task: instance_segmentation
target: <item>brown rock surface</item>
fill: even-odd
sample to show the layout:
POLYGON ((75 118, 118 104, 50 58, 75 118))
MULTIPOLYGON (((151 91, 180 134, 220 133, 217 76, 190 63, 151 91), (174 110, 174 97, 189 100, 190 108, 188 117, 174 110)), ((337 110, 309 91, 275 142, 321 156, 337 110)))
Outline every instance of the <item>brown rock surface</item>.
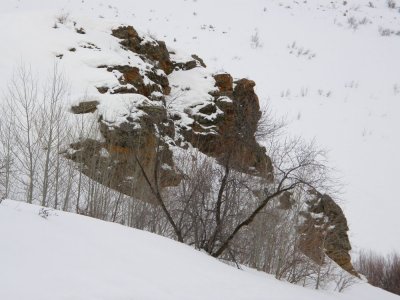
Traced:
POLYGON ((359 276, 355 270, 351 262, 351 258, 349 252, 351 248, 347 232, 349 230, 346 218, 340 206, 328 195, 313 191, 315 196, 312 200, 308 202, 308 210, 303 214, 305 218, 305 222, 300 226, 298 230, 301 235, 299 246, 303 253, 309 257, 315 262, 319 264, 323 263, 324 253, 341 267, 352 275, 359 276))
MULTIPOLYGON (((122 65, 103 65, 98 67, 114 73, 117 77, 119 85, 113 86, 115 82, 114 77, 112 87, 104 86, 96 87, 100 93, 121 94, 139 93, 149 99, 135 105, 135 110, 141 111, 134 118, 128 114, 119 118, 124 118, 122 122, 114 123, 107 120, 101 114, 98 122, 102 137, 101 141, 90 139, 82 140, 72 144, 66 157, 80 164, 80 170, 89 177, 109 187, 127 195, 152 203, 157 203, 136 160, 138 159, 153 185, 157 158, 159 158, 159 169, 160 187, 176 186, 181 182, 182 174, 175 168, 171 148, 177 145, 187 146, 188 142, 205 154, 216 158, 219 163, 224 164, 228 161, 234 169, 270 180, 274 179, 272 163, 265 150, 257 141, 255 135, 261 115, 259 100, 254 90, 255 82, 247 79, 234 80, 231 75, 226 73, 214 75, 215 90, 209 91, 210 99, 197 101, 196 97, 181 111, 175 111, 166 104, 171 88, 167 75, 172 73, 176 67, 179 72, 196 68, 206 68, 203 60, 194 54, 188 62, 172 62, 164 42, 142 38, 132 26, 123 26, 112 31, 112 35, 121 40, 120 44, 126 49, 141 57, 144 63, 140 66, 122 65), (188 125, 180 123, 181 119, 188 117, 194 121, 188 125)), ((309 202, 309 209, 304 214, 306 222, 299 228, 301 250, 318 264, 323 262, 324 253, 350 273, 357 275, 351 263, 349 252, 351 248, 347 234, 348 228, 346 219, 340 207, 328 196, 315 192, 315 198, 309 202)), ((96 111, 98 101, 86 101, 70 108, 74 114, 84 114, 96 111)), ((285 192, 279 200, 281 209, 290 209, 292 205, 290 194, 285 192)), ((191 87, 178 87, 182 91, 191 87)))
POLYGON ((186 62, 173 62, 174 69, 189 70, 190 70, 197 67, 201 67, 206 68, 206 66, 203 60, 198 56, 194 54, 191 56, 193 59, 186 62))
POLYGON ((88 101, 80 102, 78 105, 74 106, 71 107, 71 111, 75 114, 81 114, 92 113, 96 111, 97 110, 97 106, 99 103, 99 102, 95 100, 93 101, 88 101))
POLYGON ((261 116, 259 101, 257 96, 254 91, 255 82, 246 79, 242 79, 235 82, 236 86, 232 88, 232 77, 228 74, 214 75, 219 92, 214 92, 215 101, 207 106, 201 108, 197 114, 192 115, 195 121, 192 126, 192 130, 183 132, 186 140, 206 154, 218 159, 220 163, 224 163, 228 159, 234 168, 240 171, 269 179, 273 178, 272 162, 266 154, 265 148, 259 145, 255 138, 258 122, 261 116), (216 114, 218 109, 221 113, 213 119, 208 117, 216 114))
POLYGON ((168 51, 166 47, 165 42, 161 41, 144 41, 144 39, 140 37, 136 30, 131 26, 122 26, 112 31, 112 35, 122 40, 120 43, 122 45, 128 49, 136 53, 140 54, 144 56, 148 59, 157 63, 155 66, 163 70, 166 74, 170 74, 173 70, 173 64, 170 59, 168 51))
POLYGON ((227 73, 222 73, 224 74, 218 74, 214 75, 214 78, 216 82, 216 86, 217 86, 220 92, 232 92, 233 90, 233 79, 231 75, 227 73))
MULTIPOLYGON (((145 84, 144 80, 144 76, 140 74, 139 68, 126 65, 122 66, 113 66, 107 67, 107 71, 111 72, 115 70, 121 72, 123 76, 118 79, 121 85, 125 86, 129 84, 133 85, 136 89, 136 93, 141 94, 148 97, 154 92, 159 92, 164 94, 168 94, 170 90, 168 79, 166 76, 159 75, 156 71, 146 71, 145 75, 154 82, 152 83, 145 84)), ((114 90, 113 93, 119 93, 114 90)))
POLYGON ((159 124, 158 129, 162 134, 168 130, 171 124, 167 122, 165 107, 150 105, 138 107, 146 113, 138 122, 127 116, 126 121, 116 125, 100 119, 100 130, 105 140, 104 142, 88 139, 70 145, 73 150, 66 157, 82 165, 82 172, 89 177, 111 188, 130 196, 155 204, 156 200, 149 187, 137 162, 136 156, 154 186, 154 176, 155 166, 158 157, 161 166, 159 170, 160 188, 179 184, 181 177, 180 173, 175 169, 169 145, 157 137, 155 124, 159 124))

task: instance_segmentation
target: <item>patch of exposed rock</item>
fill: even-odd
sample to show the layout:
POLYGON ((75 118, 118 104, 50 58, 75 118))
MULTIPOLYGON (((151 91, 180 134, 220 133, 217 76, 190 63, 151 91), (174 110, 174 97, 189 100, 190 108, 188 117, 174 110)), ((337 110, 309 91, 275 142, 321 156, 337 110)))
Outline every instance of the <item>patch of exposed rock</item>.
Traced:
POLYGON ((126 65, 120 66, 99 66, 99 68, 106 68, 108 72, 113 72, 118 79, 120 85, 115 87, 97 87, 98 91, 103 94, 108 92, 112 94, 137 93, 149 97, 155 92, 164 94, 165 95, 169 94, 170 90, 168 79, 166 75, 161 71, 155 68, 143 71, 137 67, 126 65))
POLYGON ((305 220, 298 230, 300 234, 300 239, 299 246, 302 252, 318 264, 323 264, 325 254, 346 271, 355 276, 359 276, 352 265, 350 255, 351 245, 349 241, 347 220, 340 206, 328 195, 313 191, 312 193, 314 196, 308 203, 307 211, 303 213, 305 220))
POLYGON ((206 68, 206 66, 203 60, 198 56, 194 54, 190 57, 193 59, 183 62, 175 62, 174 60, 173 65, 175 70, 190 70, 197 67, 202 66, 200 67, 206 68))
POLYGON ((92 113, 96 111, 99 103, 99 102, 95 100, 93 101, 89 101, 81 102, 77 105, 72 106, 71 108, 71 112, 75 114, 81 114, 92 113))
POLYGON ((137 32, 132 26, 124 26, 113 30, 112 35, 122 40, 121 41, 120 44, 131 51, 142 55, 144 59, 148 59, 152 62, 158 62, 155 66, 163 70, 166 74, 170 74, 174 68, 173 64, 170 59, 169 54, 165 42, 161 41, 156 41, 152 39, 141 37, 137 32))

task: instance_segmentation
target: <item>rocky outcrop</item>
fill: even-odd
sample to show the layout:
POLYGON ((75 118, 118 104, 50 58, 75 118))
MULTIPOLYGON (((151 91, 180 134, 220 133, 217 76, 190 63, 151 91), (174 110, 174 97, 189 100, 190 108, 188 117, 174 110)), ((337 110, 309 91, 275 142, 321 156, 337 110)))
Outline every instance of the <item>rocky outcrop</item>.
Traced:
POLYGON ((137 32, 132 26, 122 26, 112 31, 112 35, 122 40, 121 41, 120 44, 133 52, 143 55, 144 59, 149 59, 152 61, 156 61, 157 63, 156 67, 162 69, 166 74, 170 74, 174 68, 173 64, 170 59, 169 54, 165 42, 161 41, 156 41, 152 39, 146 38, 141 37, 137 32))
MULTIPOLYGON (((258 98, 254 91, 255 82, 247 79, 234 81, 230 74, 217 74, 213 76, 214 85, 209 86, 208 97, 196 99, 196 94, 184 106, 174 107, 170 96, 171 86, 167 75, 176 72, 191 72, 197 68, 207 67, 199 56, 193 55, 185 60, 175 61, 171 58, 164 42, 140 35, 131 25, 113 29, 112 34, 125 50, 142 61, 133 65, 129 61, 124 65, 99 65, 99 71, 111 73, 118 83, 98 86, 100 94, 115 95, 119 94, 124 95, 135 94, 142 100, 132 103, 128 112, 118 116, 118 122, 103 115, 102 111, 98 111, 98 118, 101 140, 88 139, 72 144, 67 156, 81 165, 83 174, 113 189, 154 204, 155 200, 147 179, 154 185, 156 169, 160 188, 179 184, 182 175, 174 166, 172 148, 180 146, 185 147, 189 143, 205 154, 214 157, 222 164, 229 162, 234 169, 271 180, 272 176, 272 164, 263 147, 258 144, 255 137, 258 122, 261 115, 258 98), (182 119, 189 120, 186 124, 182 119), (143 174, 142 167, 147 177, 143 174)), ((94 113, 100 104, 96 101, 86 101, 72 107, 71 111, 76 114, 94 113)), ((175 90, 190 91, 190 86, 174 86, 175 90)))
POLYGON ((347 233, 349 229, 345 215, 339 205, 329 196, 325 194, 324 195, 316 191, 312 191, 313 197, 308 203, 307 211, 303 213, 305 220, 298 230, 300 234, 300 239, 299 246, 302 252, 318 264, 322 264, 324 261, 325 254, 346 271, 355 276, 359 276, 352 264, 350 254, 351 246, 347 233))
POLYGON ((84 174, 104 185, 123 193, 151 203, 157 203, 148 183, 147 178, 155 187, 153 174, 157 169, 160 188, 179 184, 182 175, 175 169, 171 151, 168 144, 158 138, 159 134, 165 135, 174 134, 173 124, 168 122, 166 110, 162 105, 154 105, 150 100, 140 104, 138 108, 143 112, 140 118, 134 119, 130 116, 126 116, 125 120, 117 125, 108 122, 100 117, 99 123, 101 133, 104 138, 102 142, 92 139, 88 139, 72 144, 67 156, 71 160, 78 162, 83 166, 81 170, 84 174), (143 176, 141 168, 145 170, 148 177, 143 176), (159 169, 155 163, 160 163, 159 169), (156 128, 154 123, 159 124, 156 128), (158 134, 156 130, 161 130, 158 134))
POLYGON ((156 69, 149 70, 143 71, 137 67, 133 67, 128 65, 124 65, 120 66, 101 66, 98 68, 106 68, 108 72, 114 72, 120 84, 119 86, 110 88, 104 87, 98 87, 98 91, 102 94, 108 92, 111 94, 132 93, 137 93, 149 97, 155 92, 161 93, 165 95, 169 94, 170 90, 169 84, 167 76, 163 73, 156 69))
MULTIPOLYGON (((98 123, 98 139, 86 138, 73 143, 65 156, 78 163, 82 173, 100 183, 122 193, 147 202, 158 204, 152 189, 157 185, 162 188, 178 185, 184 175, 176 168, 173 156, 173 149, 193 146, 206 155, 214 158, 222 165, 229 163, 231 167, 241 172, 264 178, 268 181, 273 181, 273 172, 272 163, 264 148, 256 141, 256 134, 261 115, 259 100, 254 90, 255 82, 248 79, 235 79, 228 73, 213 74, 207 71, 204 61, 196 55, 184 57, 169 52, 164 42, 140 35, 132 26, 124 26, 114 29, 111 33, 122 48, 123 62, 117 65, 105 64, 97 66, 97 70, 111 80, 102 80, 96 87, 99 93, 97 98, 82 101, 70 108, 72 113, 85 115, 98 123), (121 102, 126 100, 125 107, 121 109, 121 102)), ((349 250, 351 249, 347 234, 348 229, 346 219, 341 209, 329 196, 314 192, 313 198, 308 204, 308 209, 303 215, 306 221, 297 229, 301 235, 299 247, 308 256, 321 265, 325 254, 350 273, 356 275, 350 260, 349 250)), ((288 191, 279 198, 279 209, 292 209, 293 203, 291 195, 288 191)), ((102 51, 97 47, 87 41, 88 49, 94 51, 102 51)))
POLYGON ((215 84, 218 89, 212 93, 214 97, 214 101, 204 105, 193 114, 188 113, 194 120, 190 131, 183 131, 186 140, 206 154, 216 158, 223 164, 228 160, 234 168, 240 171, 272 180, 272 162, 266 154, 265 148, 259 145, 255 138, 257 127, 261 114, 258 98, 254 91, 255 84, 252 80, 242 79, 235 82, 235 86, 233 89, 233 80, 231 74, 214 74, 215 84))

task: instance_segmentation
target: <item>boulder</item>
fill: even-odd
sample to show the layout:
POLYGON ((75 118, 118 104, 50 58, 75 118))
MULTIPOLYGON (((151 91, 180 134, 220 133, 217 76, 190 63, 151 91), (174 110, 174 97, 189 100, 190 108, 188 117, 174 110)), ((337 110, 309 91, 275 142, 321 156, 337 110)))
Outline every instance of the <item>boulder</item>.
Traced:
POLYGON ((79 102, 79 104, 71 107, 71 112, 75 114, 81 114, 92 113, 96 111, 99 103, 99 102, 95 100, 93 101, 89 101, 79 102))

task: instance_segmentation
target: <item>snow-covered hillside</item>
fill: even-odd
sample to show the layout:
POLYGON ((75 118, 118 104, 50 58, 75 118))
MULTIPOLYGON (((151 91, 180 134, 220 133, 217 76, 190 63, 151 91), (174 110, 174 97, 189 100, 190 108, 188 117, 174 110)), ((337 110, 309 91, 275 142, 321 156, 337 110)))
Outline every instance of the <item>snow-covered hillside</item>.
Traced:
POLYGON ((82 216, 53 210, 44 211, 41 207, 5 199, 0 205, 0 299, 15 300, 30 300, 65 299, 84 300, 97 299, 147 299, 151 300, 184 299, 285 299, 310 300, 347 299, 382 300, 399 299, 394 295, 361 282, 354 285, 343 293, 311 290, 276 280, 271 276, 251 270, 243 271, 224 264, 190 247, 153 234, 82 216))
POLYGON ((400 124, 400 89, 398 49, 400 49, 400 8, 389 8, 386 0, 372 1, 356 0, 352 1, 232 0, 168 0, 129 1, 125 0, 44 0, 39 2, 27 0, 5 0, 0 2, 0 34, 3 45, 0 50, 0 88, 4 90, 15 66, 22 61, 29 64, 44 80, 57 54, 63 54, 62 65, 71 84, 71 102, 77 102, 83 95, 98 94, 94 86, 106 80, 106 72, 101 73, 95 68, 99 62, 115 63, 120 54, 109 32, 111 27, 122 23, 131 24, 144 33, 149 33, 175 47, 200 56, 213 71, 225 70, 239 77, 248 77, 256 81, 258 94, 263 103, 268 104, 274 113, 287 119, 289 133, 303 136, 309 139, 316 138, 317 143, 330 151, 330 161, 344 184, 342 202, 350 224, 350 235, 355 248, 370 248, 381 251, 400 250, 400 243, 397 192, 398 171, 400 167, 400 135, 396 132, 400 124), (63 28, 55 31, 53 27, 57 16, 66 15, 86 30, 87 35, 77 35, 63 28), (98 41, 102 50, 95 56, 84 47, 88 41, 98 41), (72 60, 68 49, 72 47, 81 47, 72 60))

